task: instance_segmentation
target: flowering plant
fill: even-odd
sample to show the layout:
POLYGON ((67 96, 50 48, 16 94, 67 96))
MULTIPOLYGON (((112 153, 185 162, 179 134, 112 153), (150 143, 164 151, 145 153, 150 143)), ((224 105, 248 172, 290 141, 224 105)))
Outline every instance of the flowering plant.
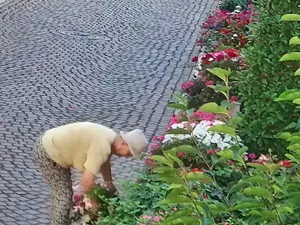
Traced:
MULTIPOLYGON (((162 203, 169 204, 178 204, 178 210, 167 215, 160 224, 233 224, 239 225, 254 224, 296 224, 300 222, 296 212, 300 210, 299 198, 300 194, 300 179, 298 175, 300 170, 299 145, 293 144, 299 141, 298 134, 283 133, 278 137, 291 141, 291 154, 287 155, 293 162, 286 160, 278 160, 273 156, 262 155, 257 158, 253 153, 247 154, 248 148, 239 143, 237 126, 242 119, 230 112, 230 97, 227 91, 221 90, 215 91, 222 91, 227 100, 221 104, 208 103, 200 107, 201 112, 211 113, 224 116, 223 123, 214 124, 207 130, 229 135, 235 140, 235 144, 221 151, 210 151, 211 161, 202 158, 206 164, 206 168, 194 169, 186 168, 178 153, 188 154, 197 153, 200 149, 196 139, 194 139, 196 147, 189 145, 183 145, 164 150, 162 156, 156 155, 149 157, 158 164, 153 170, 157 175, 159 180, 171 184, 165 198, 162 203), (227 181, 226 185, 217 176, 221 169, 235 172, 236 176, 227 181)), ((187 129, 185 124, 182 128, 169 129, 168 134, 193 135, 193 129, 187 129)), ((222 77, 226 84, 227 76, 231 73, 216 69, 212 73, 222 77)))
POLYGON ((80 184, 76 182, 73 186, 73 199, 74 205, 72 210, 71 211, 71 220, 74 222, 79 222, 83 224, 83 225, 87 224, 91 224, 97 220, 98 213, 101 212, 105 214, 106 211, 107 213, 107 206, 105 198, 106 199, 112 197, 111 193, 109 191, 103 183, 94 186, 89 192, 85 193, 83 193, 80 187, 80 184), (97 206, 93 206, 92 202, 96 202, 97 206))
POLYGON ((203 23, 202 27, 204 30, 201 34, 201 39, 197 41, 197 44, 204 48, 208 52, 216 50, 228 46, 232 48, 240 49, 243 48, 248 41, 247 33, 248 31, 247 25, 255 21, 256 16, 253 9, 253 5, 249 5, 248 10, 242 10, 239 8, 232 12, 225 10, 218 10, 213 14, 209 16, 207 20, 203 23))

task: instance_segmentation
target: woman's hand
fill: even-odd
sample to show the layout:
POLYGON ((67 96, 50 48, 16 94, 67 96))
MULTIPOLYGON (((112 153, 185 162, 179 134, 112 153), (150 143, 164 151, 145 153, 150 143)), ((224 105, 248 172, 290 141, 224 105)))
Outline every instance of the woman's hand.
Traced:
POLYGON ((115 195, 116 193, 117 195, 117 190, 113 183, 112 182, 108 182, 110 183, 107 183, 107 187, 111 194, 115 195))

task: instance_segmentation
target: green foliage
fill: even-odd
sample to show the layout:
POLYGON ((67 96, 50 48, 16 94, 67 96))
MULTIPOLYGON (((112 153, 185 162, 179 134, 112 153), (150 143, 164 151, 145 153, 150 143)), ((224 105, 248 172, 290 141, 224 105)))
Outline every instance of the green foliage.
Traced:
MULTIPOLYGON (((298 224, 300 220, 297 215, 300 209, 300 177, 296 175, 300 173, 300 134, 283 133, 277 137, 291 142, 289 147, 290 154, 285 155, 294 162, 284 160, 276 163, 272 158, 264 157, 250 163, 245 162, 244 154, 249 149, 244 146, 236 145, 223 150, 212 156, 212 160, 203 159, 208 167, 200 171, 192 171, 185 167, 183 162, 176 154, 179 150, 186 153, 193 152, 200 152, 199 146, 196 137, 194 139, 196 147, 185 145, 163 150, 163 155, 150 157, 158 163, 153 171, 157 174, 157 180, 168 183, 170 186, 166 193, 165 197, 161 204, 172 205, 177 204, 177 211, 169 211, 167 216, 158 225, 170 225, 175 224, 188 225, 205 224, 205 225, 225 223, 240 225, 253 224, 251 225, 272 224, 298 224), (227 181, 227 185, 217 177, 234 171, 237 174, 231 182, 227 181), (234 162, 234 164, 228 162, 234 162)), ((224 104, 221 107, 214 103, 208 103, 200 108, 208 112, 226 115, 226 124, 223 126, 216 125, 211 129, 221 133, 229 133, 236 138, 238 143, 236 126, 235 119, 229 112, 228 104, 224 104)), ((216 69, 211 72, 223 80, 226 85, 229 73, 216 69)), ((229 95, 224 95, 228 99, 229 95)))
POLYGON ((108 212, 106 213, 100 212, 98 216, 98 221, 94 224, 101 225, 122 225, 135 224, 139 217, 145 213, 150 212, 157 212, 166 210, 168 207, 159 203, 164 197, 164 192, 168 189, 168 185, 154 180, 152 174, 143 173, 140 179, 136 182, 129 182, 124 185, 124 190, 121 196, 113 198, 106 199, 106 201, 108 212))
MULTIPOLYGON (((299 13, 300 9, 296 1, 284 1, 278 0, 270 1, 258 0, 256 2, 260 11, 259 22, 250 26, 252 35, 250 38, 251 44, 245 49, 246 63, 249 67, 241 76, 244 78, 240 81, 239 90, 239 96, 243 106, 243 111, 244 115, 240 130, 240 134, 245 144, 250 148, 257 152, 267 152, 269 148, 281 156, 285 153, 280 151, 286 146, 283 141, 274 139, 274 135, 281 131, 282 128, 297 120, 297 110, 291 103, 287 102, 280 104, 273 101, 281 93, 288 89, 294 88, 300 86, 300 81, 298 77, 292 76, 294 72, 299 66, 298 61, 287 61, 278 63, 281 57, 287 52, 295 51, 299 50, 299 46, 289 46, 289 40, 294 36, 300 33, 300 23, 293 22, 285 23, 280 22, 280 15, 287 13, 299 13)), ((285 56, 285 59, 291 57, 291 55, 285 56)))
POLYGON ((252 3, 251 2, 251 0, 223 0, 221 3, 219 8, 222 10, 226 10, 233 11, 236 9, 236 6, 240 6, 243 9, 247 9, 248 4, 252 3))

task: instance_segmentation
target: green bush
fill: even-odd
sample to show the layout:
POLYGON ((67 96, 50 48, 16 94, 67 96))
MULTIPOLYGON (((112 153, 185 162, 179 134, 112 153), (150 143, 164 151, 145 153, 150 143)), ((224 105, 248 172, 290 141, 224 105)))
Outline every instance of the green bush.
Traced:
POLYGON ((259 22, 250 26, 252 36, 249 37, 251 43, 247 47, 244 52, 246 59, 246 63, 249 67, 243 74, 239 86, 239 98, 243 105, 243 111, 244 117, 240 129, 240 134, 245 144, 254 151, 264 153, 270 149, 274 151, 279 155, 283 155, 284 143, 280 140, 276 140, 274 136, 290 123, 297 120, 297 112, 291 103, 279 104, 273 101, 279 94, 288 89, 299 87, 300 82, 299 78, 292 76, 298 65, 294 62, 277 63, 282 55, 288 51, 292 50, 288 42, 291 37, 300 33, 300 24, 295 22, 283 24, 279 21, 281 15, 289 13, 299 13, 300 9, 296 1, 289 1, 275 0, 271 1, 259 0, 256 2, 260 13, 259 22))
POLYGON ((111 198, 107 200, 107 208, 108 210, 103 213, 99 212, 98 218, 97 225, 122 225, 135 224, 139 217, 145 213, 151 212, 155 212, 164 211, 167 206, 161 205, 160 202, 164 197, 164 192, 167 191, 168 185, 161 182, 158 182, 153 179, 153 175, 145 173, 142 173, 140 179, 136 182, 129 182, 124 185, 124 189, 120 197, 111 198))

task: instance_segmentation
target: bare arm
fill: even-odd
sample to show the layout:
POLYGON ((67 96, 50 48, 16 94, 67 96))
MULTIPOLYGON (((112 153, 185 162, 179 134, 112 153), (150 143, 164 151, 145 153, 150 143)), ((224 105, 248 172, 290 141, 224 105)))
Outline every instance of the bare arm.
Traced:
POLYGON ((85 192, 89 191, 95 184, 96 176, 94 174, 90 172, 86 169, 83 174, 81 181, 83 190, 85 192))
POLYGON ((112 194, 113 192, 113 194, 117 192, 117 190, 112 182, 113 182, 111 171, 111 167, 110 160, 111 157, 109 157, 107 161, 101 166, 100 171, 102 175, 105 182, 106 182, 107 186, 111 192, 112 194))
POLYGON ((101 175, 102 173, 103 178, 106 183, 110 183, 114 180, 112 180, 111 167, 110 161, 111 157, 109 157, 107 161, 103 164, 102 165, 100 169, 101 175))

